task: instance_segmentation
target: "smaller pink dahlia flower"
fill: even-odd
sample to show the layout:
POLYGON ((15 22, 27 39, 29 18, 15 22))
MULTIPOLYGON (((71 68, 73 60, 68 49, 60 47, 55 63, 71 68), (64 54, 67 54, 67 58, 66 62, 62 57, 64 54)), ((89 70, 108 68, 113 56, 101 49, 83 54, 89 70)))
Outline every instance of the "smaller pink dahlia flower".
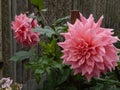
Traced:
POLYGON ((41 35, 37 32, 33 32, 33 28, 38 27, 40 27, 38 24, 37 20, 32 18, 27 17, 26 14, 19 14, 21 15, 16 16, 18 15, 15 16, 15 21, 12 22, 12 28, 14 32, 14 38, 18 41, 16 42, 20 42, 23 46, 28 46, 29 47, 33 46, 37 44, 39 40, 39 35, 41 35))
POLYGON ((100 27, 100 26, 102 22, 103 16, 101 16, 97 23, 94 22, 94 18, 93 18, 92 14, 90 15, 88 19, 86 19, 81 13, 80 16, 80 21, 78 18, 75 22, 75 24, 71 25, 73 24, 68 23, 68 32, 61 34, 65 37, 65 41, 63 42, 59 42, 58 45, 63 48, 62 52, 65 54, 62 57, 63 61, 64 59, 63 63, 70 65, 72 66, 70 67, 74 70, 74 74, 82 73, 87 79, 89 81, 90 81, 92 77, 99 77, 100 75, 100 73, 104 73, 104 74, 109 70, 115 69, 115 66, 117 66, 118 57, 117 53, 117 49, 113 44, 117 42, 118 38, 114 36, 112 36, 113 34, 112 29, 104 28, 100 27))

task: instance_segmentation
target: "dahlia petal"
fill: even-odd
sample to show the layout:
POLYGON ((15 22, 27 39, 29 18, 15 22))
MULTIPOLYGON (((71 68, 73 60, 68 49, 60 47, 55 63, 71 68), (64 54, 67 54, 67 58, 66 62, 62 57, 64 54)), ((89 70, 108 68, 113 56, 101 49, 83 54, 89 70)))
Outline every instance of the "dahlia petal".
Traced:
POLYGON ((88 52, 85 57, 86 59, 86 60, 90 58, 91 56, 92 55, 88 52))
POLYGON ((99 46, 102 42, 102 38, 99 37, 95 37, 92 42, 92 45, 99 46))
POLYGON ((75 57, 69 56, 68 60, 71 61, 76 62, 77 61, 75 57))
POLYGON ((99 47, 99 50, 98 51, 100 55, 104 55, 105 53, 106 52, 104 47, 99 47))
POLYGON ((82 21, 81 23, 79 19, 76 19, 75 24, 74 23, 76 30, 79 26, 82 30, 83 28, 83 26, 82 21))
POLYGON ((71 68, 76 69, 74 68, 79 68, 78 62, 76 62, 72 64, 71 68))
POLYGON ((92 77, 91 75, 87 74, 86 77, 88 81, 89 83, 92 77))
POLYGON ((88 65, 86 65, 86 72, 87 70, 88 74, 91 74, 93 70, 93 67, 92 67, 88 65))
POLYGON ((103 19, 105 17, 102 15, 96 24, 96 27, 100 27, 103 19))
POLYGON ((93 60, 97 62, 103 62, 103 60, 102 56, 94 55, 96 56, 92 56, 93 60))
POLYGON ((104 61, 104 65, 109 69, 111 69, 111 67, 113 67, 111 60, 112 59, 107 56, 105 56, 103 57, 104 61))
POLYGON ((88 35, 89 36, 84 38, 86 42, 92 45, 92 41, 94 33, 93 33, 89 28, 87 32, 86 30, 86 35, 84 36, 88 35))
POLYGON ((65 38, 68 39, 72 36, 71 35, 70 33, 61 33, 62 36, 63 34, 65 38))
POLYGON ((90 59, 86 60, 87 65, 92 66, 90 67, 94 67, 94 62, 95 64, 94 60, 90 59))
POLYGON ((75 69, 74 74, 75 75, 81 72, 81 70, 79 69, 75 69))
POLYGON ((105 69, 104 64, 102 63, 97 63, 96 66, 98 69, 103 70, 105 69))
POLYGON ((87 20, 80 12, 80 18, 83 24, 84 24, 88 21, 87 20))
POLYGON ((99 77, 100 75, 100 70, 96 67, 94 67, 94 71, 93 74, 95 77, 99 77))
POLYGON ((84 57, 80 59, 78 63, 79 66, 83 64, 85 61, 85 57, 84 57))
POLYGON ((25 31, 24 33, 24 39, 26 40, 27 39, 27 35, 25 31))
POLYGON ((67 23, 69 29, 68 30, 72 28, 74 28, 73 25, 68 22, 67 23))
POLYGON ((81 67, 82 75, 82 76, 86 74, 87 72, 85 68, 86 67, 82 68, 81 67))
POLYGON ((92 27, 94 23, 93 21, 94 21, 93 15, 91 14, 88 19, 86 25, 85 23, 85 28, 83 29, 88 29, 92 27))

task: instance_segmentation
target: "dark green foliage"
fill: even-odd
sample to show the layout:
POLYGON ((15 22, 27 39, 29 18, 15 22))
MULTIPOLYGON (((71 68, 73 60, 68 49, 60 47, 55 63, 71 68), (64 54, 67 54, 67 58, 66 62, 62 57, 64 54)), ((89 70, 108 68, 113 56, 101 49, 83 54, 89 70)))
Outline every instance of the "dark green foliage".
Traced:
POLYGON ((32 31, 36 32, 40 32, 41 35, 47 35, 45 36, 50 37, 54 34, 55 34, 54 30, 50 27, 48 26, 43 27, 45 28, 36 28, 32 31))
POLYGON ((44 6, 43 3, 44 0, 30 0, 31 3, 36 6, 40 9, 43 9, 44 6))
POLYGON ((54 26, 58 26, 60 24, 64 21, 70 19, 70 16, 66 16, 66 17, 61 18, 57 20, 53 23, 54 26))

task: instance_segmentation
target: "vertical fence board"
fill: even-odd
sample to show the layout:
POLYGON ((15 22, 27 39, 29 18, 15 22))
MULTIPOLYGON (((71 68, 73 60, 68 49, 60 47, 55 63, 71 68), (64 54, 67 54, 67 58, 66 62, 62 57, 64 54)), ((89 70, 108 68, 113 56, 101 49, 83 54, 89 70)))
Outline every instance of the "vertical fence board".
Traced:
MULTIPOLYGON (((1 7, 0 10, 0 62, 4 61, 2 59, 2 36, 1 38, 2 34, 1 23, 2 23, 1 18, 1 7)), ((1 6, 1 0, 0 1, 0 8, 1 6)))
MULTIPOLYGON (((110 1, 106 0, 106 4, 105 13, 105 18, 104 18, 105 20, 104 24, 105 22, 105 27, 112 28, 115 30, 115 34, 119 36, 120 38, 120 0, 108 0, 110 1)), ((120 48, 120 45, 118 45, 119 46, 120 48)))
POLYGON ((1 10, 2 14, 2 54, 4 63, 4 67, 3 74, 4 76, 8 76, 13 77, 13 75, 12 71, 13 73, 12 68, 12 63, 9 61, 11 53, 10 52, 10 42, 11 44, 10 39, 10 18, 9 20, 10 14, 10 9, 9 5, 10 7, 10 2, 7 0, 2 0, 1 2, 2 12, 1 10))
MULTIPOLYGON (((9 5, 10 11, 10 17, 9 15, 10 23, 12 21, 16 13, 16 5, 15 7, 16 3, 16 0, 11 0, 9 4, 10 6, 9 5)), ((11 45, 10 50, 12 52, 10 52, 12 56, 16 50, 16 45, 14 41, 13 34, 12 30, 10 28, 10 42, 11 40, 10 45, 11 43, 10 47, 11 45)), ((12 65, 13 69, 12 67, 13 71, 12 74, 13 72, 13 78, 15 82, 16 80, 16 64, 17 63, 13 62, 12 63, 13 67, 12 65)))
MULTIPOLYGON (((2 35, 1 22, 2 24, 1 15, 1 7, 0 9, 0 79, 2 76, 3 67, 2 63, 3 65, 2 54, 2 35)), ((1 0, 0 1, 0 8, 1 6, 1 0)))

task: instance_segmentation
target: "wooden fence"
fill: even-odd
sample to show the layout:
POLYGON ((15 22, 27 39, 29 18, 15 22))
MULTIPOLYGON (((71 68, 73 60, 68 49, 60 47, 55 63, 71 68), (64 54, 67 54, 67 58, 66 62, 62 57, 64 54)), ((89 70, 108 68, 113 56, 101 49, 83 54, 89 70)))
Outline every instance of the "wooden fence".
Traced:
MULTIPOLYGON (((16 44, 15 40, 13 38, 13 34, 11 29, 10 28, 11 22, 16 14, 23 12, 35 10, 35 9, 30 3, 28 0, 0 0, 1 2, 1 7, 0 5, 1 11, 1 17, 0 21, 2 21, 2 25, 1 23, 0 26, 3 28, 1 29, 0 27, 0 36, 1 34, 0 43, 0 54, 2 55, 0 58, 0 62, 4 62, 4 67, 1 69, 0 67, 0 73, 1 71, 3 72, 3 76, 9 76, 13 78, 16 81, 24 84, 24 89, 22 90, 35 90, 36 84, 33 84, 34 80, 30 79, 32 78, 31 72, 25 71, 23 64, 23 62, 18 63, 10 62, 9 59, 11 55, 12 55, 21 48, 20 46, 16 44)), ((92 13, 95 18, 95 20, 99 20, 97 19, 102 15, 104 15, 103 25, 104 27, 113 28, 115 29, 115 34, 119 35, 120 37, 120 0, 44 0, 45 8, 47 8, 48 12, 45 14, 46 20, 47 18, 49 25, 57 19, 68 15, 70 15, 72 9, 80 10, 81 13, 87 17, 92 13)), ((120 46, 119 44, 118 47, 120 46)), ((1 63, 0 65, 2 65, 1 63)))

